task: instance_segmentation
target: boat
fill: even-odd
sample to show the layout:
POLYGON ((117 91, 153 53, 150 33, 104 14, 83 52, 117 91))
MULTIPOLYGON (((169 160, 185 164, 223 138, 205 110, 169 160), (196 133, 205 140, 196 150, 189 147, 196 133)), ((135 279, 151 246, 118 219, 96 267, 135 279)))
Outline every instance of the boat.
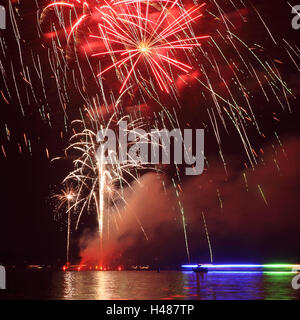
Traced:
POLYGON ((193 271, 197 273, 204 273, 208 272, 208 268, 203 267, 200 265, 199 265, 195 268, 193 268, 193 271))

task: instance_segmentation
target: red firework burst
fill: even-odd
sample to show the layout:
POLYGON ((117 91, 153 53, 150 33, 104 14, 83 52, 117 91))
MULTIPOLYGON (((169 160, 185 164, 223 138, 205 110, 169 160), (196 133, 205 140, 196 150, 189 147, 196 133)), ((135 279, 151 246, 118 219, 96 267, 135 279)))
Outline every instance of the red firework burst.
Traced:
MULTIPOLYGON (((188 73, 192 68, 191 66, 178 60, 177 55, 178 51, 190 51, 202 45, 197 41, 209 38, 209 36, 192 36, 192 32, 191 23, 202 17, 202 13, 198 12, 204 7, 205 3, 199 6, 194 6, 186 10, 178 4, 177 0, 173 1, 167 0, 159 1, 143 0, 117 0, 112 2, 112 5, 106 4, 109 9, 108 14, 101 11, 102 17, 99 27, 100 35, 90 35, 90 37, 103 40, 106 47, 107 51, 94 54, 93 56, 111 55, 114 63, 99 73, 98 76, 101 76, 108 71, 114 68, 118 69, 126 66, 126 75, 119 93, 123 92, 130 78, 134 75, 137 81, 137 73, 141 74, 140 66, 143 64, 150 71, 162 91, 169 93, 168 84, 174 83, 174 77, 171 67, 183 72, 188 73), (153 5, 156 9, 156 14, 149 14, 153 5), (171 11, 176 5, 176 10, 171 11)), ((101 8, 96 9, 100 11, 101 8)))
POLYGON ((81 22, 89 15, 84 12, 88 11, 89 7, 89 3, 87 1, 75 0, 70 1, 72 2, 61 1, 57 1, 53 2, 45 7, 43 10, 41 17, 46 16, 49 9, 50 10, 56 8, 66 8, 73 9, 75 10, 79 8, 82 9, 83 13, 80 17, 79 16, 73 24, 72 23, 71 29, 68 33, 68 40, 76 29, 81 23, 81 22))

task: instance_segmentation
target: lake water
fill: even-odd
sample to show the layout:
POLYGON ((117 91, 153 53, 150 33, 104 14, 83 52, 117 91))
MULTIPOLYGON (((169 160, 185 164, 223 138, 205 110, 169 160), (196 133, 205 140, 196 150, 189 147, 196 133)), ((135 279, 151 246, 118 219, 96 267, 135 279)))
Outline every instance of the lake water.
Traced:
POLYGON ((7 290, 0 290, 0 298, 5 299, 54 299, 58 300, 73 299, 97 299, 101 300, 120 299, 150 299, 154 300, 163 299, 168 300, 172 299, 189 300, 239 299, 237 300, 279 299, 300 300, 300 290, 294 290, 291 285, 291 281, 295 274, 276 272, 271 273, 253 272, 210 272, 206 274, 197 274, 193 272, 167 271, 156 272, 148 271, 82 271, 78 272, 72 271, 7 271, 7 290))

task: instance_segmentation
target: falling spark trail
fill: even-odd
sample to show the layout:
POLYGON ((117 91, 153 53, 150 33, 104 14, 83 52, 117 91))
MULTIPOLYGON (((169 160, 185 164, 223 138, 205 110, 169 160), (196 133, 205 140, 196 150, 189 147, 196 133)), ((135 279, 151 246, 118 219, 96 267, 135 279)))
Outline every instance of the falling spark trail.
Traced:
POLYGON ((205 230, 208 243, 210 255, 210 261, 212 265, 213 263, 213 256, 211 244, 209 235, 208 230, 206 223, 204 212, 202 212, 202 214, 205 230))
POLYGON ((260 185, 258 183, 258 188, 261 195, 267 207, 269 207, 267 200, 263 191, 260 185))

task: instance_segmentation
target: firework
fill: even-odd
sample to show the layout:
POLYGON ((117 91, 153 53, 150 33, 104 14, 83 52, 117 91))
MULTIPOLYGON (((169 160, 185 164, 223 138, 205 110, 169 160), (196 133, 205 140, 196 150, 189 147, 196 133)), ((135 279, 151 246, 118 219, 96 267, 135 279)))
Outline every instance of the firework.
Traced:
POLYGON ((191 66, 178 60, 177 55, 177 51, 190 51, 202 45, 197 41, 210 38, 207 36, 188 36, 187 33, 191 33, 191 23, 198 20, 202 15, 201 10, 205 4, 198 6, 194 6, 187 10, 182 9, 178 16, 174 16, 171 11, 178 2, 166 1, 159 14, 153 19, 149 13, 149 7, 154 1, 118 1, 113 4, 123 5, 117 12, 114 7, 110 7, 110 14, 105 14, 102 18, 102 22, 98 23, 100 36, 90 35, 90 37, 103 40, 106 45, 107 51, 93 54, 93 56, 99 56, 108 55, 117 57, 116 61, 110 66, 99 73, 98 76, 101 76, 111 69, 124 67, 127 71, 119 92, 122 93, 130 79, 133 75, 137 80, 137 74, 143 74, 140 70, 146 63, 146 68, 150 70, 161 90, 169 93, 168 85, 174 83, 174 79, 168 70, 174 68, 178 71, 186 73, 192 70, 191 66), (120 47, 120 49, 114 49, 114 47, 120 47))
MULTIPOLYGON (((154 100, 160 109, 153 117, 158 126, 164 126, 166 117, 173 127, 187 124, 177 114, 178 110, 186 110, 186 101, 180 100, 182 92, 191 86, 201 112, 190 114, 199 116, 199 120, 215 137, 221 161, 227 171, 226 158, 222 151, 227 132, 231 140, 235 132, 240 137, 241 145, 247 158, 245 166, 254 169, 260 160, 259 144, 264 144, 267 133, 264 123, 260 123, 261 115, 254 97, 260 97, 266 113, 271 109, 271 119, 277 122, 280 117, 274 113, 275 105, 291 111, 291 101, 294 96, 281 74, 281 65, 289 61, 298 73, 300 53, 299 48, 286 40, 279 39, 268 27, 257 10, 233 0, 222 4, 212 0, 205 5, 188 6, 187 2, 163 0, 159 1, 119 0, 103 2, 103 7, 93 1, 53 1, 42 11, 41 20, 46 23, 49 15, 54 13, 59 19, 59 24, 69 45, 86 22, 90 28, 98 24, 97 33, 86 32, 99 44, 100 49, 93 52, 93 60, 89 54, 83 57, 88 67, 83 69, 80 59, 76 60, 79 72, 66 72, 65 52, 58 35, 61 30, 53 28, 50 48, 34 46, 28 52, 28 39, 23 40, 26 31, 21 28, 20 11, 9 1, 9 14, 13 28, 11 36, 15 42, 15 48, 9 53, 6 40, 1 36, 1 72, 4 84, 0 96, 6 104, 19 107, 14 112, 31 119, 33 115, 52 130, 59 130, 58 135, 63 142, 73 129, 70 124, 72 119, 77 119, 77 109, 93 110, 97 104, 103 106, 101 112, 111 114, 110 106, 119 98, 113 91, 116 81, 109 81, 108 72, 114 69, 122 85, 117 84, 119 92, 125 92, 127 87, 148 88, 137 92, 142 93, 139 103, 150 105, 154 100), (277 42, 276 49, 283 48, 287 59, 282 61, 273 59, 269 51, 264 49, 265 43, 255 34, 253 39, 243 30, 247 19, 246 12, 253 11, 266 29, 259 29, 272 43, 277 42), (175 103, 164 104, 165 91, 173 94, 175 103), (201 24, 202 12, 209 21, 205 26, 201 24), (76 92, 76 104, 72 100, 72 85, 76 92), (62 19, 62 11, 69 12, 69 19, 62 19), (262 138, 253 145, 253 136, 262 138), (86 89, 93 82, 92 94, 86 89), (85 76, 86 69, 91 70, 91 76, 85 76), (57 127, 56 123, 59 116, 62 124, 57 127), (57 118, 58 106, 63 111, 57 118), (108 84, 108 89, 104 90, 104 81, 108 84), (155 89, 158 85, 162 93, 155 89), (154 93, 147 89, 152 88, 154 93)), ((81 125, 85 128, 74 135, 67 151, 77 154, 74 161, 75 168, 65 180, 76 185, 76 192, 68 210, 81 216, 87 210, 96 208, 99 231, 103 233, 105 216, 109 207, 118 208, 118 204, 126 201, 122 188, 129 173, 138 178, 139 166, 119 168, 96 163, 96 135, 101 126, 108 127, 112 124, 102 115, 103 120, 95 119, 92 129, 82 121, 81 125)), ((11 143, 18 139, 16 149, 19 154, 34 153, 40 137, 40 132, 31 133, 31 124, 16 139, 10 121, 6 120, 6 136, 1 144, 2 156, 9 159, 11 143)), ((268 206, 269 200, 264 194, 264 185, 256 184, 255 190, 268 206)), ((51 158, 51 141, 45 148, 46 158, 51 158)), ((77 51, 82 50, 80 41, 75 41, 74 46, 77 51)), ((180 207, 183 226, 185 230, 184 208, 180 207)), ((251 185, 244 174, 246 189, 250 191, 251 185)), ((132 105, 126 101, 123 112, 132 105)), ((174 186, 181 191, 177 180, 174 186)), ((137 111, 133 118, 137 118, 141 115, 137 111)), ((186 247, 188 236, 185 231, 186 247)), ((222 200, 218 189, 220 205, 222 200)))
MULTIPOLYGON (((83 13, 82 15, 78 17, 77 18, 74 23, 72 23, 70 31, 68 33, 68 40, 71 35, 72 35, 74 31, 80 24, 88 15, 89 9, 89 5, 87 1, 83 2, 74 0, 72 3, 60 1, 56 1, 46 6, 42 11, 40 17, 40 24, 44 24, 47 19, 50 14, 51 16, 52 10, 53 12, 54 10, 59 18, 59 9, 66 8, 75 12, 75 13, 77 17, 76 11, 76 10, 81 9, 83 13)), ((61 25, 65 25, 63 21, 60 21, 61 25)))
MULTIPOLYGON (((65 184, 71 184, 76 186, 76 194, 72 195, 72 204, 68 208, 68 213, 72 210, 77 213, 76 229, 78 226, 83 212, 96 209, 100 244, 100 256, 102 257, 104 234, 108 234, 109 230, 105 230, 105 225, 109 224, 110 214, 120 216, 120 208, 126 206, 126 191, 132 189, 131 185, 132 181, 139 182, 140 171, 146 169, 146 166, 139 163, 134 160, 123 163, 105 164, 104 160, 105 150, 97 140, 97 135, 100 130, 105 136, 105 132, 113 127, 113 122, 116 121, 116 125, 125 118, 117 119, 117 114, 113 114, 104 128, 99 119, 93 113, 89 113, 92 124, 92 129, 87 128, 84 121, 80 120, 74 121, 73 125, 79 125, 84 130, 80 130, 71 137, 71 142, 66 150, 66 154, 73 154, 74 170, 70 172, 63 182, 65 184)), ((143 119, 129 121, 128 128, 135 130, 144 126, 143 119)), ((144 235, 145 232, 137 216, 136 219, 144 235)), ((110 154, 109 157, 113 157, 116 155, 110 154)), ((63 200, 67 199, 64 195, 63 200)), ((70 194, 66 193, 67 197, 70 194)))
POLYGON ((70 259, 70 244, 71 224, 71 210, 70 205, 74 200, 76 195, 75 191, 72 187, 67 184, 65 189, 62 189, 60 194, 58 194, 54 196, 58 201, 59 202, 58 211, 66 205, 67 211, 66 210, 67 215, 67 238, 66 259, 66 263, 68 266, 70 259))
MULTIPOLYGON (((55 1, 45 7, 42 11, 40 15, 39 22, 42 30, 51 30, 49 36, 54 38, 58 36, 57 30, 49 21, 50 17, 54 12, 59 22, 59 24, 62 28, 66 37, 67 44, 67 48, 69 48, 72 42, 71 40, 75 38, 75 32, 86 19, 90 14, 90 7, 87 1, 74 0, 70 2, 62 1, 55 1), (70 26, 68 27, 64 18, 63 13, 63 9, 69 10, 75 16, 70 21, 70 26)), ((68 54, 66 57, 68 58, 68 54)))

